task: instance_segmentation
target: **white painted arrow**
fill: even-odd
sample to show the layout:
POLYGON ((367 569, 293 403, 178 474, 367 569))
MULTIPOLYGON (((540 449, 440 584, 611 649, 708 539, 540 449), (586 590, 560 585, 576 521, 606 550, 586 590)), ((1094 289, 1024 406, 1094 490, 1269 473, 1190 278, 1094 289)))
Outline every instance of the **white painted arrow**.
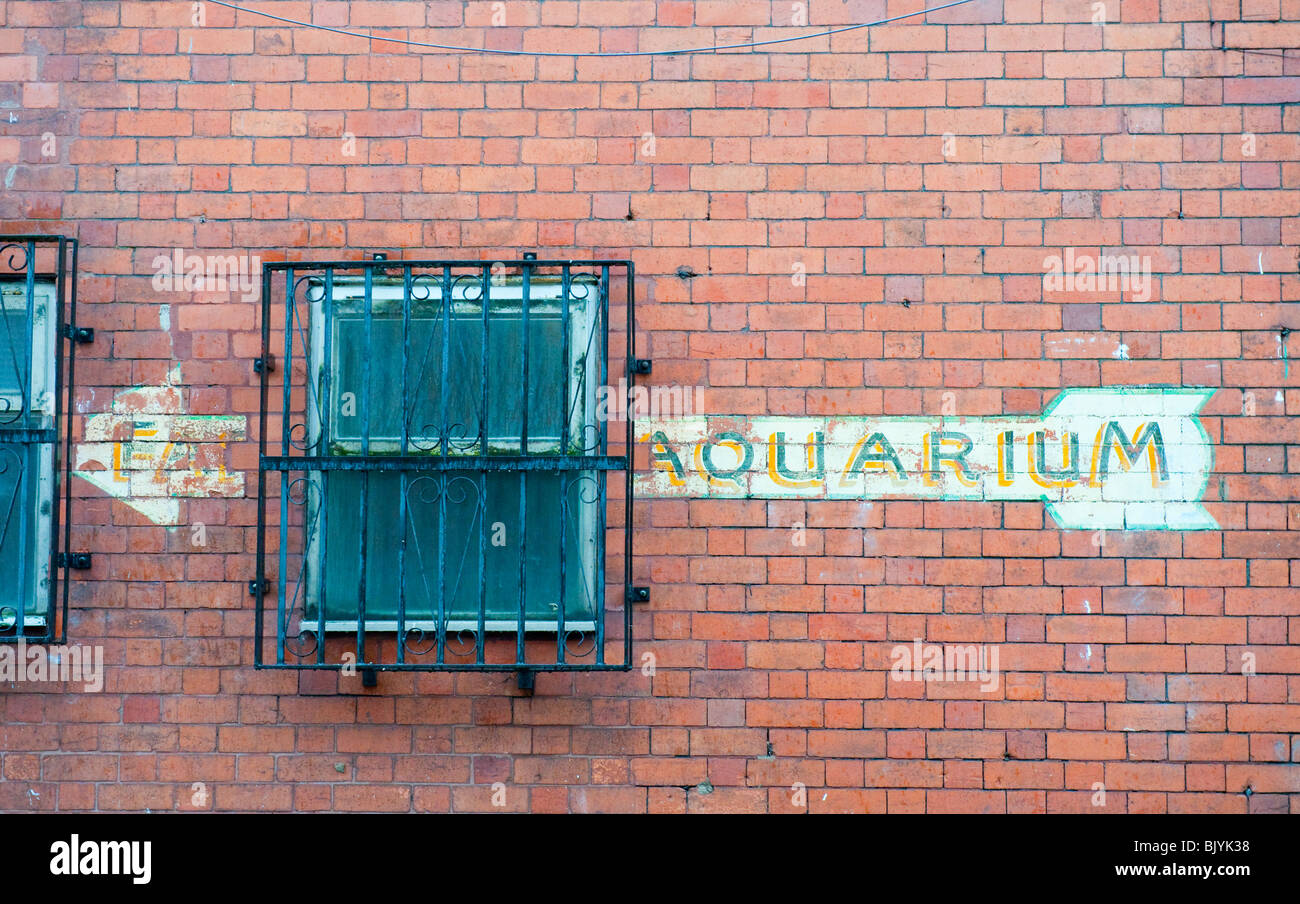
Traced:
POLYGON ((190 415, 186 411, 184 386, 179 385, 179 366, 168 373, 165 383, 154 386, 137 386, 115 394, 111 412, 87 415, 83 442, 75 447, 74 474, 159 525, 179 524, 181 497, 243 497, 245 484, 242 472, 227 473, 224 462, 227 443, 246 440, 247 417, 230 415, 190 415))

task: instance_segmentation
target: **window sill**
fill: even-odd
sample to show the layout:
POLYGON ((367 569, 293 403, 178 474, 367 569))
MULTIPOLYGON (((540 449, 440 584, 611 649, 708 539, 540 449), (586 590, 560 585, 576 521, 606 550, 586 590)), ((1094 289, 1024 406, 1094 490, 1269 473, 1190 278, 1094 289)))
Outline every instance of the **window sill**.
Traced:
MULTIPOLYGON (((559 624, 554 620, 525 620, 524 633, 557 634, 559 624)), ((357 621, 326 619, 325 624, 325 634, 357 634, 357 621)), ((517 634, 517 622, 512 620, 496 619, 487 619, 483 625, 487 633, 517 634)), ((364 623, 365 633, 397 633, 397 620, 369 620, 364 623)), ((446 634, 450 636, 464 632, 473 632, 478 630, 478 621, 461 619, 447 621, 446 634)), ((591 632, 595 630, 595 622, 589 619, 572 621, 566 620, 564 627, 565 631, 591 632)), ((430 620, 409 620, 405 622, 407 630, 416 629, 431 633, 436 633, 437 622, 430 620)), ((317 632, 318 622, 304 620, 299 627, 300 632, 317 632)))

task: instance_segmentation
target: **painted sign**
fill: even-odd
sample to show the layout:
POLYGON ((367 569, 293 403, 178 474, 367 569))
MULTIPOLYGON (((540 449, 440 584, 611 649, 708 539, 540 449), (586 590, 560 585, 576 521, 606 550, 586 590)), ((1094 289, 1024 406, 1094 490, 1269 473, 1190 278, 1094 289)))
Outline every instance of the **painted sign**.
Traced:
POLYGON ((637 438, 649 448, 650 468, 635 475, 639 497, 856 499, 901 498, 997 501, 1043 501, 1058 524, 1065 529, 1190 530, 1218 529, 1217 523, 1200 503, 1213 463, 1213 447, 1196 414, 1213 393, 1213 388, 1110 387, 1065 389, 1040 416, 900 417, 695 416, 637 422, 637 438))
POLYGON ((184 387, 173 382, 179 375, 172 372, 164 385, 135 387, 115 395, 112 412, 86 416, 83 442, 76 446, 74 474, 161 525, 176 525, 180 519, 180 498, 239 497, 244 496, 244 473, 226 470, 227 443, 246 440, 246 417, 239 415, 193 415, 185 412, 184 387))

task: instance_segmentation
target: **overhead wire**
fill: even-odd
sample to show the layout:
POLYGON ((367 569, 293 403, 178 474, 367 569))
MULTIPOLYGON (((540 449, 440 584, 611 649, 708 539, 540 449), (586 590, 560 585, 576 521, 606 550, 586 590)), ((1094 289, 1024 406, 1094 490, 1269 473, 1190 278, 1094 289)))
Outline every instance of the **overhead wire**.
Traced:
POLYGON ((223 0, 205 0, 216 5, 285 23, 373 41, 383 41, 416 47, 459 52, 517 56, 582 58, 654 57, 673 56, 765 47, 830 36, 917 17, 964 5, 976 0, 956 0, 940 5, 873 21, 847 25, 812 33, 755 41, 664 50, 626 51, 535 51, 454 45, 378 35, 298 20, 245 7, 223 0))

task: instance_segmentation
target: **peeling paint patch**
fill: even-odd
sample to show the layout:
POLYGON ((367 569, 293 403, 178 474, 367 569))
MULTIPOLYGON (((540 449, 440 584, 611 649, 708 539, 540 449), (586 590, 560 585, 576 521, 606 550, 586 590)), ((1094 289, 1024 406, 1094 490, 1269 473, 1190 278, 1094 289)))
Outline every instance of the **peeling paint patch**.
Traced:
POLYGON ((123 502, 157 524, 172 525, 179 523, 179 498, 240 497, 245 493, 244 473, 226 471, 227 444, 247 439, 247 419, 243 416, 190 415, 184 412, 184 388, 173 383, 178 373, 174 370, 167 383, 159 386, 138 386, 115 395, 111 412, 87 416, 83 433, 85 441, 76 447, 74 473, 102 491, 123 502))
POLYGON ((84 437, 89 442, 102 442, 207 443, 241 441, 246 439, 246 418, 242 416, 216 416, 183 414, 146 416, 134 415, 106 414, 90 416, 85 426, 84 437))

